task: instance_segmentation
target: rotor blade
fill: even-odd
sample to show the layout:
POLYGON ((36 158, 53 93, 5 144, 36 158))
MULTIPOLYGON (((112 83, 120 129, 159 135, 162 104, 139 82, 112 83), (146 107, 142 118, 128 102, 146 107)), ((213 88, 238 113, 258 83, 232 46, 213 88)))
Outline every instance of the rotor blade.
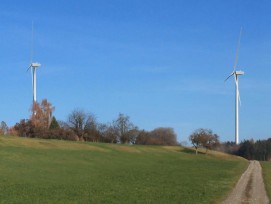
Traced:
POLYGON ((29 67, 28 67, 26 72, 30 70, 29 69, 32 67, 31 63, 29 67))
POLYGON ((233 72, 225 79, 224 83, 225 82, 233 75, 234 75, 234 72, 233 72))
POLYGON ((236 88, 238 99, 240 105, 241 107, 241 100, 240 96, 239 87, 237 80, 237 76, 238 75, 234 76, 236 87, 236 88))
POLYGON ((241 100, 239 89, 238 87, 238 98, 240 106, 242 105, 241 100))
POLYGON ((32 30, 31 35, 30 50, 30 63, 31 65, 33 58, 32 60, 33 56, 33 51, 34 37, 34 23, 32 20, 32 30))
POLYGON ((241 26, 240 31, 237 47, 236 54, 234 66, 234 72, 236 70, 237 62, 238 64, 239 51, 241 38, 242 32, 242 28, 241 26))
POLYGON ((32 90, 34 85, 33 84, 33 76, 34 78, 33 73, 33 67, 31 70, 32 82, 32 90))
POLYGON ((237 87, 238 100, 241 107, 242 103, 241 105, 241 100, 240 96, 239 87, 237 87))

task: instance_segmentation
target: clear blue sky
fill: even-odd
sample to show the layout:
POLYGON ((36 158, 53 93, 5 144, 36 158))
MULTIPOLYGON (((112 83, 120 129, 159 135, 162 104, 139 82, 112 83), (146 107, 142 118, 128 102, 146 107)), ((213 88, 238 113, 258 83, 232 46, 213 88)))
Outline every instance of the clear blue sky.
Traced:
POLYGON ((245 75, 240 77, 240 89, 242 104, 240 111, 240 139, 265 139, 271 136, 271 13, 271 2, 267 0, 258 1, 246 0, 230 0, 226 1, 210 0, 203 1, 199 0, 147 0, 79 0, 75 1, 57 0, 36 1, 0 0, 0 69, 1 95, 0 120, 6 121, 9 126, 30 115, 29 109, 32 101, 31 76, 30 72, 25 72, 29 64, 31 29, 32 20, 35 26, 34 59, 42 64, 37 74, 37 95, 38 101, 46 97, 56 108, 54 115, 60 120, 66 120, 68 114, 75 108, 81 108, 95 114, 99 122, 111 122, 120 112, 129 115, 133 123, 143 129, 150 130, 157 127, 173 127, 178 135, 178 141, 187 141, 190 133, 198 128, 209 128, 219 135, 222 141, 234 141, 234 115, 235 87, 233 78, 224 84, 225 78, 232 72, 240 26, 244 27, 240 50, 238 69, 245 71, 245 75))

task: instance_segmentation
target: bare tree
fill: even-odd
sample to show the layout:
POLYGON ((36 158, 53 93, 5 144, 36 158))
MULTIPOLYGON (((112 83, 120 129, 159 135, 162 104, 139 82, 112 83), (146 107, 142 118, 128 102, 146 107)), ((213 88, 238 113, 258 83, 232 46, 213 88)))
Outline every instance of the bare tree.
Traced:
POLYGON ((206 139, 204 144, 203 145, 206 149, 206 153, 208 149, 212 149, 218 146, 219 144, 220 146, 219 137, 217 134, 213 134, 212 131, 211 131, 209 135, 206 135, 206 139))
POLYGON ((198 152, 198 148, 201 147, 205 147, 207 153, 207 150, 213 148, 211 147, 218 143, 219 143, 219 137, 217 134, 213 134, 212 130, 208 129, 205 129, 201 128, 196 130, 190 135, 189 139, 195 148, 196 150, 196 155, 198 152))
POLYGON ((135 142, 136 144, 145 145, 150 144, 150 133, 148 132, 149 131, 141 130, 138 135, 135 142))
POLYGON ((68 119, 68 123, 70 127, 78 136, 80 140, 87 139, 93 132, 97 130, 97 125, 95 117, 93 114, 87 113, 84 110, 76 109, 69 114, 68 119))
POLYGON ((70 129, 70 127, 68 123, 64 121, 60 120, 58 120, 57 123, 58 123, 60 128, 66 130, 70 129))
POLYGON ((69 125, 74 132, 78 135, 79 139, 82 139, 83 137, 85 124, 87 119, 87 115, 86 114, 83 110, 75 109, 70 113, 68 117, 68 121, 69 125))
POLYGON ((101 137, 100 133, 98 129, 98 124, 96 120, 96 117, 92 114, 87 114, 86 125, 85 123, 84 132, 84 139, 87 140, 94 142, 100 142, 102 138, 101 137))
POLYGON ((134 144, 136 144, 136 140, 138 136, 139 136, 141 131, 136 127, 132 128, 134 129, 129 130, 126 134, 127 134, 129 139, 129 143, 134 144))
POLYGON ((159 127, 149 132, 147 131, 142 130, 138 132, 135 143, 137 144, 148 145, 178 145, 177 138, 173 128, 171 128, 159 127))
POLYGON ((175 132, 174 132, 173 128, 167 128, 159 127, 161 128, 157 128, 150 132, 151 143, 161 145, 177 145, 177 141, 175 132))
POLYGON ((111 124, 99 124, 98 126, 98 130, 100 134, 101 138, 102 143, 103 142, 110 143, 117 143, 118 141, 117 134, 118 136, 118 130, 111 124))
POLYGON ((8 134, 8 131, 9 129, 7 125, 4 121, 2 121, 0 127, 0 134, 4 135, 8 134))
POLYGON ((14 135, 17 135, 21 137, 35 137, 35 127, 31 120, 22 119, 19 123, 16 123, 14 127, 11 128, 12 134, 17 133, 14 135))
POLYGON ((130 122, 129 116, 123 115, 125 114, 120 113, 118 117, 114 122, 113 120, 113 125, 116 130, 117 130, 117 134, 119 141, 119 142, 124 143, 130 143, 132 140, 132 136, 130 131, 137 128, 132 124, 134 123, 130 122))

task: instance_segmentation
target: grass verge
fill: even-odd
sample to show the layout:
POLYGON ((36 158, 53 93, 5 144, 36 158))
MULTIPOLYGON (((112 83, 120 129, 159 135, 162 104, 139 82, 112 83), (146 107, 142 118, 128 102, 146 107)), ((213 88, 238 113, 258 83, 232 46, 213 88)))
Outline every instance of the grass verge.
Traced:
POLYGON ((263 177, 265 185, 265 186, 269 199, 271 198, 271 173, 270 175, 271 169, 271 162, 269 161, 270 162, 264 161, 266 162, 261 162, 262 169, 263 173, 263 177))

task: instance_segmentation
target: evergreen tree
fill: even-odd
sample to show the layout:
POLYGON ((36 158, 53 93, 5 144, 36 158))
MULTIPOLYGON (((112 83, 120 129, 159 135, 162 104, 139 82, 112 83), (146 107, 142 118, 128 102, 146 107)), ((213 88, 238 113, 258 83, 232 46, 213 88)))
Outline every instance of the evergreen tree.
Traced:
POLYGON ((50 124, 49 129, 59 129, 60 127, 55 117, 53 116, 52 120, 50 124))

